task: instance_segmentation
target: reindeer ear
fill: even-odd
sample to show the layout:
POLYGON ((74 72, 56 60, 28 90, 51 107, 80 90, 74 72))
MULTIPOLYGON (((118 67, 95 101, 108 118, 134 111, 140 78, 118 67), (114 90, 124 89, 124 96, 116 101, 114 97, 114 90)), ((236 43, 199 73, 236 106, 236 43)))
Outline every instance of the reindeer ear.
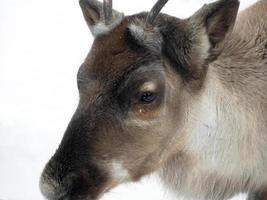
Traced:
POLYGON ((105 4, 96 0, 80 0, 79 2, 85 19, 91 31, 94 36, 101 35, 107 33, 111 30, 121 22, 123 18, 123 14, 118 12, 113 9, 112 8, 112 1, 110 1, 104 0, 105 4))
POLYGON ((225 38, 227 34, 231 32, 235 22, 239 6, 239 1, 237 0, 222 0, 209 4, 204 5, 203 7, 190 18, 190 28, 196 29, 196 31, 200 31, 200 29, 204 28, 209 40, 211 48, 211 50, 217 47, 225 38))
POLYGON ((164 43, 163 49, 165 54, 169 59, 169 60, 175 64, 184 75, 195 79, 199 79, 205 75, 207 67, 207 64, 217 59, 223 49, 223 42, 227 35, 231 32, 235 22, 239 6, 239 0, 218 0, 220 1, 205 5, 191 17, 185 20, 174 19, 168 20, 168 27, 163 30, 162 32, 164 43))

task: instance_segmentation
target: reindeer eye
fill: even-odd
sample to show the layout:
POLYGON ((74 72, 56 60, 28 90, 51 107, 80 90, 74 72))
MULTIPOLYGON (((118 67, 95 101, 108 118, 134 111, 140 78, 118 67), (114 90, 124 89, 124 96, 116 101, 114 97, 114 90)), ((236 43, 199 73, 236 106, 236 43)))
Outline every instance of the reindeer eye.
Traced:
POLYGON ((140 97, 139 101, 142 103, 146 103, 146 104, 154 102, 157 97, 157 94, 152 92, 143 92, 140 97))

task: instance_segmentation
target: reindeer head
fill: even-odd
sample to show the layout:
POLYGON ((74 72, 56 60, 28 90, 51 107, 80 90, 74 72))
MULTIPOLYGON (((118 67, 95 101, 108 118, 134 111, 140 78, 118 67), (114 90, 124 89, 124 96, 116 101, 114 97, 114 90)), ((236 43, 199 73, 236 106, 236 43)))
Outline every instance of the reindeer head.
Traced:
POLYGON ((215 60, 220 55, 225 37, 231 30, 234 24, 239 4, 238 0, 222 0, 206 5, 191 17, 187 19, 181 19, 158 13, 168 0, 159 0, 149 13, 142 13, 131 16, 126 16, 112 9, 112 2, 106 0, 102 3, 94 0, 80 0, 80 4, 87 23, 95 38, 91 51, 78 72, 78 86, 80 94, 80 101, 77 109, 66 131, 58 150, 48 163, 42 175, 40 183, 41 190, 45 197, 51 200, 68 199, 98 199, 101 195, 119 184, 130 181, 136 181, 144 176, 160 169, 165 162, 174 154, 180 151, 183 147, 187 133, 184 127, 190 102, 200 93, 205 81, 209 63, 215 60))

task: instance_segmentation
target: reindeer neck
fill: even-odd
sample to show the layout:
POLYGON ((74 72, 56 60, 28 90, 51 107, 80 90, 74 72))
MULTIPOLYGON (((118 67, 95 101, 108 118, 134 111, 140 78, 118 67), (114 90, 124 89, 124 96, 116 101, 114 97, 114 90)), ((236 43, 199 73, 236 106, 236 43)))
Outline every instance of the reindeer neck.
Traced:
POLYGON ((242 98, 243 97, 254 102, 260 102, 267 103, 267 28, 267 1, 262 0, 239 14, 237 21, 232 34, 226 38, 224 50, 218 60, 213 63, 209 66, 210 70, 218 77, 224 88, 242 98))

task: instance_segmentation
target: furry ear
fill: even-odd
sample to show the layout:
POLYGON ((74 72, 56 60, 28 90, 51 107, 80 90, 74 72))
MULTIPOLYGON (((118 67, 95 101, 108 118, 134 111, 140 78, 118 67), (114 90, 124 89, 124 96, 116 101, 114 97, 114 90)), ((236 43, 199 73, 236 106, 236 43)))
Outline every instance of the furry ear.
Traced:
MULTIPOLYGON (((79 2, 85 19, 93 35, 96 36, 108 33, 110 31, 120 24, 123 18, 123 14, 116 11, 111 7, 112 5, 105 5, 105 3, 103 3, 96 0, 80 0, 79 2), (111 12, 109 13, 104 13, 106 12, 111 12), (107 9, 104 8, 107 7, 107 9), (109 16, 109 18, 106 17, 109 16)), ((112 0, 111 3, 112 4, 112 0)))
MULTIPOLYGON (((237 16, 239 5, 239 0, 221 0, 216 2, 209 4, 204 5, 203 7, 190 18, 190 28, 195 29, 195 31, 198 31, 204 27, 205 31, 210 43, 211 49, 212 51, 219 46, 224 40, 227 34, 231 33, 237 16)), ((217 54, 220 52, 215 52, 213 53, 217 54)), ((220 51, 220 48, 215 50, 220 51)), ((219 55, 214 55, 217 56, 219 55)))
POLYGON ((231 33, 233 26, 234 26, 239 6, 239 0, 218 0, 220 1, 205 5, 191 17, 185 20, 174 19, 168 20, 168 25, 162 32, 164 43, 163 50, 167 57, 169 57, 170 61, 174 63, 185 76, 195 79, 198 79, 205 76, 207 64, 217 59, 223 49, 223 42, 227 34, 231 33))

